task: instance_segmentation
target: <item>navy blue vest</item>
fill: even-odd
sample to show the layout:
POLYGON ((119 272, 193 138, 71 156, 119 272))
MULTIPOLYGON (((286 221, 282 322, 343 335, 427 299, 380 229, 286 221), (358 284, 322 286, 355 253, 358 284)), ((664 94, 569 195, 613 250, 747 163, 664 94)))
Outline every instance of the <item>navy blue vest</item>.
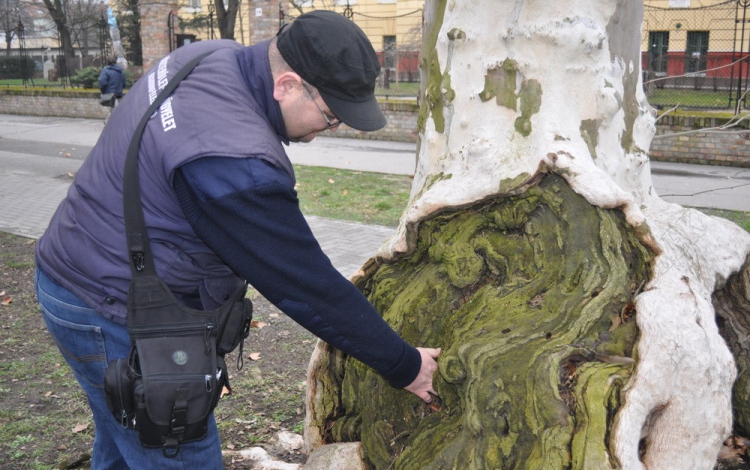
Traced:
MULTIPOLYGON (((208 51, 216 51, 204 59, 155 113, 145 128, 139 149, 139 173, 145 218, 158 274, 179 298, 199 298, 205 308, 213 308, 243 283, 193 231, 184 216, 172 187, 172 180, 175 169, 198 158, 216 156, 243 158, 252 157, 261 158, 283 169, 294 179, 293 169, 277 134, 243 78, 242 67, 266 67, 262 75, 272 78, 265 54, 257 54, 265 60, 251 60, 252 54, 241 54, 244 46, 232 41, 202 41, 176 50, 163 59, 138 81, 115 110, 93 150, 78 172, 65 200, 60 204, 37 248, 37 264, 57 282, 74 293, 103 316, 124 325, 126 314, 125 305, 130 278, 123 218, 122 179, 126 151, 136 125, 159 91, 180 68, 194 57, 208 51)), ((268 40, 253 47, 268 49, 268 40)))

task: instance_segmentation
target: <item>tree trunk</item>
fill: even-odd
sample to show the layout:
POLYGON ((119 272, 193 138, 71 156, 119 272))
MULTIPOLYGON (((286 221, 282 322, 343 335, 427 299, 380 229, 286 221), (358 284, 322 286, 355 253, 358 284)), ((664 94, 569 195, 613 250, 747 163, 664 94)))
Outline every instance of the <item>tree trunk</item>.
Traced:
POLYGON ((63 6, 60 0, 43 0, 45 5, 49 12, 56 26, 61 43, 64 57, 69 58, 75 57, 70 29, 67 25, 67 21, 63 6))
MULTIPOLYGON (((404 391, 393 389, 367 367, 319 342, 309 367, 306 436, 308 451, 330 442, 361 441, 365 462, 374 469, 569 469, 684 470, 713 468, 721 444, 732 429, 732 387, 737 373, 732 353, 720 335, 715 316, 718 311, 730 346, 742 356, 735 409, 747 410, 750 382, 745 376, 750 334, 750 264, 743 264, 750 253, 750 236, 734 224, 662 201, 652 188, 647 150, 654 132, 654 113, 645 101, 640 78, 640 34, 642 3, 633 1, 533 0, 464 2, 437 0, 427 2, 421 63, 422 77, 418 162, 411 198, 396 235, 352 279, 390 323, 410 344, 442 348, 435 384, 441 402, 427 406, 404 391)), ((750 430, 746 410, 736 422, 750 430)))
POLYGON ((235 39, 234 33, 236 20, 239 4, 239 0, 228 0, 228 7, 225 8, 223 0, 216 0, 215 4, 221 39, 235 39))

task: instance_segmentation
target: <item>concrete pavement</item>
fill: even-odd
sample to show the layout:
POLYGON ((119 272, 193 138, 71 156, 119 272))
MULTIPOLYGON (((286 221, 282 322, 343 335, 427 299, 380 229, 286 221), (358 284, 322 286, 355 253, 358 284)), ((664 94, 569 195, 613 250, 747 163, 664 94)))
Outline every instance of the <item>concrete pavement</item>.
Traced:
MULTIPOLYGON (((73 175, 94 145, 104 125, 99 120, 0 115, 0 230, 34 238, 41 235, 60 200, 64 197, 73 175)), ((750 211, 750 169, 652 162, 652 176, 657 191, 666 200, 690 206, 750 211)), ((319 137, 310 144, 294 144, 287 149, 292 163, 395 174, 412 174, 415 166, 415 144, 364 140, 319 137)), ((323 248, 339 271, 348 276, 376 251, 395 232, 392 228, 337 221, 318 217, 307 217, 310 225, 323 248)))

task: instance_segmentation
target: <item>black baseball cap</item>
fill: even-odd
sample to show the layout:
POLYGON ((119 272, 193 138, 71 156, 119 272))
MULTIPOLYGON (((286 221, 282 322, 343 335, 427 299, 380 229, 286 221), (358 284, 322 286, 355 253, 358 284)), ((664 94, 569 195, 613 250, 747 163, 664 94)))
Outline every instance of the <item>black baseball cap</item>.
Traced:
POLYGON ((356 24, 342 15, 331 11, 320 10, 303 14, 292 23, 281 28, 277 34, 277 46, 282 56, 289 66, 307 82, 316 88, 325 102, 337 118, 354 129, 369 131, 377 130, 385 126, 386 120, 374 95, 375 82, 380 70, 378 58, 368 38, 356 24))

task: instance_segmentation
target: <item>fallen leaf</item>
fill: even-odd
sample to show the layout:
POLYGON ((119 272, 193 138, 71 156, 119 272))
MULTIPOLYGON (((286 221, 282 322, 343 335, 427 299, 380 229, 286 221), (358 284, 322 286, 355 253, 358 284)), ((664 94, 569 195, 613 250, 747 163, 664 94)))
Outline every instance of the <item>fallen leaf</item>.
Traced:
POLYGON ((346 188, 342 193, 343 197, 344 196, 348 195, 348 191, 346 188))
POLYGON ((70 153, 66 153, 65 156, 67 157, 71 157, 71 154, 70 153))
POLYGON ((609 327, 609 332, 612 332, 620 326, 622 322, 620 315, 612 315, 611 318, 612 324, 610 328, 609 327))
POLYGON ((270 314, 269 317, 274 318, 278 318, 279 316, 279 314, 273 313, 274 314, 270 314))
POLYGON ((72 172, 68 172, 68 176, 70 177, 74 177, 76 175, 72 172))
POLYGON ((613 364, 634 364, 636 361, 632 358, 620 356, 614 356, 616 355, 608 356, 598 355, 597 358, 606 363, 613 364))
POLYGON ((44 395, 45 397, 49 397, 54 393, 50 391, 46 392, 44 395))
POLYGON ((220 396, 220 397, 224 397, 226 395, 231 395, 231 390, 229 390, 225 385, 222 389, 220 396))
POLYGON ((0 292, 0 296, 3 296, 7 293, 5 292, 7 291, 3 290, 1 291, 0 292))
POLYGON ((268 325, 267 323, 253 320, 251 323, 251 328, 256 328, 261 329, 267 326, 268 325))
POLYGON ((83 431, 87 429, 89 425, 87 424, 77 423, 75 427, 73 429, 73 433, 78 433, 83 431))
POLYGON ((231 443, 227 443, 226 446, 228 449, 232 450, 236 447, 235 446, 234 444, 230 442, 231 443))
POLYGON ((249 356, 250 359, 254 361, 258 361, 259 360, 261 356, 259 352, 254 352, 256 353, 251 353, 249 356))
POLYGON ((327 181, 331 184, 334 184, 335 182, 335 180, 331 179, 330 179, 327 181))
POLYGON ((4 305, 2 306, 7 306, 11 304, 13 300, 13 296, 9 295, 5 296, 3 296, 0 300, 0 304, 4 305))

